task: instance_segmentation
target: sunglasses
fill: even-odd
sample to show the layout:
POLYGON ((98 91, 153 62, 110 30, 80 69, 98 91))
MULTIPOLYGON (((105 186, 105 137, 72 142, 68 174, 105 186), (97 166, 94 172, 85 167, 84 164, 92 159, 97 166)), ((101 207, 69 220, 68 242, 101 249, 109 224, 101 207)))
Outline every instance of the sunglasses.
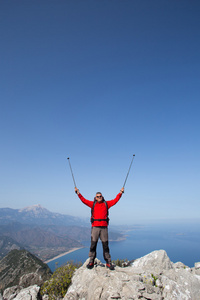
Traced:
POLYGON ((103 196, 96 196, 96 198, 101 198, 103 196))

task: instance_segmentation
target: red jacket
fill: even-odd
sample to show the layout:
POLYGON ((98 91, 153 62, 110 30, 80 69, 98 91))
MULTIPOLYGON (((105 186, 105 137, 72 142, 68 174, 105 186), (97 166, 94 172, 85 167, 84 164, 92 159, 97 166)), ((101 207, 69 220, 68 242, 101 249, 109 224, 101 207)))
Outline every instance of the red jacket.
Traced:
MULTIPOLYGON (((98 201, 97 201, 94 207, 93 216, 94 219, 106 219, 107 217, 107 209, 106 205, 103 201, 99 203, 98 201)), ((115 199, 108 201, 106 201, 108 206, 108 209, 113 206, 118 202, 122 195, 120 192, 116 197, 115 199)), ((83 203, 88 206, 92 209, 93 205, 93 201, 92 201, 85 199, 79 192, 78 196, 83 203)), ((108 226, 107 221, 95 221, 92 223, 92 227, 97 226, 108 226)))

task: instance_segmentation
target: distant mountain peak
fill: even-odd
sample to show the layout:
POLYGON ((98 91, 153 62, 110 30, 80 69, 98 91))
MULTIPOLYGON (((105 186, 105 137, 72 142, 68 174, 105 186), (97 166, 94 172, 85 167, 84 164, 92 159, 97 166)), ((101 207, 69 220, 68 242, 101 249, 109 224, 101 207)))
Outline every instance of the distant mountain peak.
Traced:
POLYGON ((26 212, 33 211, 31 212, 44 211, 49 211, 47 209, 43 207, 39 204, 34 205, 30 206, 29 206, 19 210, 19 212, 26 212))

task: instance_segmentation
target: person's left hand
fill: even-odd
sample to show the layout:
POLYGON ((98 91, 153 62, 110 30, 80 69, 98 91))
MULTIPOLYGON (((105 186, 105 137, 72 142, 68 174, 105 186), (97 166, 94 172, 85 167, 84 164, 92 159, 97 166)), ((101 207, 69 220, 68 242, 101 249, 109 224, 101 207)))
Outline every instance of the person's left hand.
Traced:
POLYGON ((120 193, 124 193, 124 187, 122 187, 120 191, 120 193))

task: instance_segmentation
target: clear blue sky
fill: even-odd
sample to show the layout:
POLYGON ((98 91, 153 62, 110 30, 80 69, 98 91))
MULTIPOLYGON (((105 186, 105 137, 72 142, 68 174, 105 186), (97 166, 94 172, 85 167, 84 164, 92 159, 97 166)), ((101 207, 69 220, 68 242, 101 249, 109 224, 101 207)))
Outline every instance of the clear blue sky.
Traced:
POLYGON ((200 1, 148 0, 106 0, 100 1, 90 0, 42 0, 0 1, 0 152, 0 207, 21 208, 39 203, 50 211, 85 217, 90 216, 90 210, 82 204, 75 194, 67 159, 69 155, 78 188, 85 197, 92 200, 97 191, 101 191, 107 200, 113 199, 122 187, 133 153, 135 157, 122 200, 109 212, 113 223, 134 223, 154 220, 199 218, 200 212, 200 24, 200 1))

